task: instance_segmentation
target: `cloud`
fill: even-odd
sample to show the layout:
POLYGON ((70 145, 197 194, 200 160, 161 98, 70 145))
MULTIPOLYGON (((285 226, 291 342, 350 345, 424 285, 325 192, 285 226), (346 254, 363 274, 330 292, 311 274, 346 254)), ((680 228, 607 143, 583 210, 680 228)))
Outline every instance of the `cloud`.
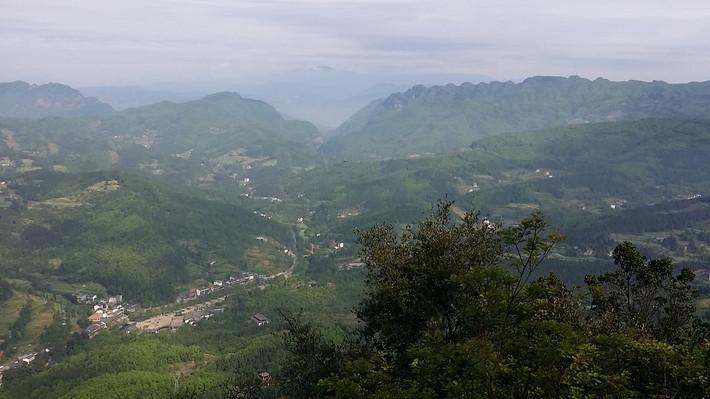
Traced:
POLYGON ((250 0, 116 0, 4 0, 0 17, 0 53, 3 59, 0 80, 64 81, 78 85, 142 83, 164 81, 244 79, 253 76, 324 65, 360 73, 433 73, 486 74, 502 79, 514 79, 536 74, 577 74, 590 77, 603 76, 615 79, 663 79, 672 81, 705 80, 710 69, 710 2, 703 0, 685 0, 682 5, 668 0, 582 1, 558 0, 250 0))

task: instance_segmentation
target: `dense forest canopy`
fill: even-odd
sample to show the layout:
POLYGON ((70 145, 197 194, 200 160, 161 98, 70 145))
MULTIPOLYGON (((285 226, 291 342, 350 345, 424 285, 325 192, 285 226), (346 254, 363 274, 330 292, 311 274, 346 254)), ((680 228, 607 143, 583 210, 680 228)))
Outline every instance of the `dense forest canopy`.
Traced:
POLYGON ((430 217, 397 233, 389 225, 380 225, 359 234, 363 259, 367 266, 366 294, 356 311, 362 323, 346 340, 334 342, 296 316, 289 318, 291 328, 285 339, 291 354, 284 378, 285 393, 294 398, 332 397, 343 398, 538 398, 661 397, 694 398, 707 396, 708 355, 707 326, 694 315, 692 275, 686 268, 677 273, 670 258, 646 259, 630 242, 621 243, 612 253, 617 269, 600 276, 589 276, 585 287, 567 287, 553 274, 533 280, 530 276, 562 237, 552 232, 540 214, 535 213, 515 226, 506 228, 486 222, 475 213, 468 213, 456 222, 450 213, 451 202, 442 202, 430 217))

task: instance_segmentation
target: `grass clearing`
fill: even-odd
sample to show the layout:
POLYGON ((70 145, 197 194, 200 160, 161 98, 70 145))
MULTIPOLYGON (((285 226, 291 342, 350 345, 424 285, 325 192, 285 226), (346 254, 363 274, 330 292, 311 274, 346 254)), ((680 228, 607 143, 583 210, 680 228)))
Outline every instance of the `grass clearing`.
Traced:
POLYGON ((269 275, 278 273, 287 270, 290 265, 291 259, 288 255, 284 253, 283 246, 277 241, 269 237, 266 241, 258 241, 246 250, 244 256, 244 260, 249 270, 269 275))
POLYGON ((27 294, 15 291, 11 297, 0 306, 0 336, 7 334, 8 330, 18 317, 20 311, 27 301, 27 294))
POLYGON ((32 308, 32 315, 30 321, 27 325, 27 334, 22 341, 31 342, 36 341, 43 332, 52 324, 54 316, 55 308, 54 304, 39 297, 30 295, 29 298, 32 308))

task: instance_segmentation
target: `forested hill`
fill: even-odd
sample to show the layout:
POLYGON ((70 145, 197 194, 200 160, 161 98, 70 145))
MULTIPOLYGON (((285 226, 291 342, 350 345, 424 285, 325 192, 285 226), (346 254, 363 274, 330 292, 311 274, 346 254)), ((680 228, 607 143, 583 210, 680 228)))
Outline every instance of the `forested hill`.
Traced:
POLYGON ((174 188, 156 181, 118 172, 106 172, 71 174, 36 171, 9 182, 13 204, 0 213, 0 252, 3 256, 0 272, 4 277, 28 281, 35 290, 61 292, 59 282, 84 283, 98 282, 112 292, 122 293, 127 299, 144 303, 166 302, 173 299, 178 287, 200 278, 220 278, 236 270, 249 268, 254 265, 244 254, 256 243, 255 237, 264 236, 277 242, 290 243, 291 232, 288 226, 261 217, 235 204, 211 199, 198 191, 184 187, 174 188))
POLYGON ((166 123, 170 122, 174 124, 187 123, 193 123, 181 127, 185 130, 198 124, 207 121, 214 124, 227 124, 272 130, 289 139, 306 142, 314 140, 318 134, 317 129, 311 123, 303 121, 285 120, 279 112, 272 106, 262 101, 245 98, 234 92, 219 92, 200 99, 183 103, 177 103, 164 101, 151 105, 129 109, 122 112, 121 117, 132 123, 138 122, 149 127, 164 127, 166 123))
POLYGON ((95 116, 108 115, 115 112, 111 106, 91 97, 85 97, 78 91, 66 85, 53 83, 38 85, 19 81, 15 82, 0 83, 0 117, 37 118, 51 116, 95 116))
POLYGON ((257 192, 276 193, 275 183, 298 169, 318 164, 317 152, 313 143, 319 131, 311 124, 303 121, 286 120, 271 106, 261 101, 246 99, 235 93, 222 92, 188 103, 163 102, 148 106, 131 109, 105 117, 85 118, 0 119, 0 157, 7 157, 7 163, 17 166, 4 171, 9 174, 22 171, 21 164, 31 163, 31 168, 38 168, 74 172, 120 169, 177 179, 182 183, 206 185, 223 180, 238 188, 237 180, 257 192))
POLYGON ((649 117, 689 119, 710 117, 710 82, 679 84, 670 84, 658 81, 650 82, 633 81, 615 82, 604 79, 590 80, 574 76, 569 78, 557 77, 531 77, 520 83, 502 82, 425 87, 416 86, 405 92, 393 94, 386 98, 375 102, 357 113, 337 129, 337 135, 321 148, 324 153, 335 158, 350 159, 377 159, 456 151, 466 146, 475 139, 496 134, 592 122, 635 120, 649 117))
MULTIPOLYGON (((620 237, 644 243, 644 249, 660 254, 669 249, 661 240, 683 236, 682 244, 696 249, 674 253, 676 257, 687 256, 684 260, 700 261, 710 254, 704 232, 710 224, 705 201, 686 201, 692 198, 704 198, 710 190, 710 180, 705 172, 710 144, 710 125, 705 121, 685 121, 665 119, 645 119, 640 121, 595 123, 500 135, 479 139, 460 153, 407 159, 361 162, 340 162, 304 173, 293 180, 288 190, 294 193, 305 193, 306 198, 318 204, 330 204, 315 215, 328 219, 330 227, 344 233, 382 221, 400 224, 414 221, 431 200, 445 197, 456 201, 457 206, 479 208, 487 217, 512 223, 536 208, 541 209, 553 223, 568 234, 569 254, 584 259, 606 259, 609 251, 620 237), (654 220, 666 220, 667 227, 657 225, 654 220), (620 229, 619 221, 629 224, 620 229), (667 213, 666 206, 676 209, 667 213), (686 229, 677 228, 680 222, 686 229)), ((579 267, 572 274, 583 277, 579 267)))

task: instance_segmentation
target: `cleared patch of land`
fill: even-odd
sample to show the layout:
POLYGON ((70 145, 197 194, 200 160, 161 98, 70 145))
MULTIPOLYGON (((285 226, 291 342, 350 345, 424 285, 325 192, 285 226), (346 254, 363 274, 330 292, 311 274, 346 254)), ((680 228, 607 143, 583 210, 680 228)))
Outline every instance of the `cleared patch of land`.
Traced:
POLYGON ((270 238, 265 241, 260 240, 256 240, 255 244, 251 246, 245 251, 244 260, 249 270, 259 273, 270 275, 285 271, 290 267, 292 260, 285 251, 285 247, 276 240, 270 238))
POLYGON ((0 305, 0 336, 7 334, 8 330, 18 317, 20 311, 27 301, 27 295, 22 293, 14 292, 12 296, 6 301, 0 305))

